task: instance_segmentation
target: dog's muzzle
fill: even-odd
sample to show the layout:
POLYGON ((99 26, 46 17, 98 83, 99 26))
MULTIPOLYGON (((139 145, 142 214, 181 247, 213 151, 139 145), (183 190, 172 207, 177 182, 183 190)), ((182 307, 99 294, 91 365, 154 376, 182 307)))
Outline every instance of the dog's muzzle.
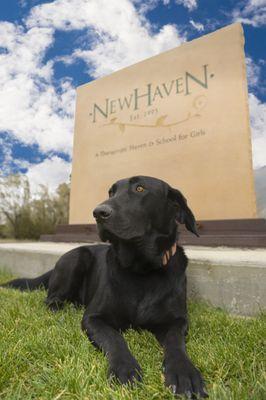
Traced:
POLYGON ((105 221, 111 217, 113 211, 111 207, 107 205, 103 204, 96 207, 93 212, 93 215, 97 222, 100 222, 105 221))

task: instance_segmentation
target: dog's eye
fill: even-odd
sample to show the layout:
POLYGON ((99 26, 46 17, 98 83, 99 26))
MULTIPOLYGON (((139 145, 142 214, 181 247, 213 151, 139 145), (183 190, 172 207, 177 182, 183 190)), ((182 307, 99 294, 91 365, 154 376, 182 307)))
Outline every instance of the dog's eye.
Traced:
POLYGON ((111 191, 109 191, 109 197, 113 197, 114 195, 115 194, 111 191))
POLYGON ((145 190, 144 187, 139 185, 139 186, 136 187, 136 191, 139 192, 143 192, 145 190))

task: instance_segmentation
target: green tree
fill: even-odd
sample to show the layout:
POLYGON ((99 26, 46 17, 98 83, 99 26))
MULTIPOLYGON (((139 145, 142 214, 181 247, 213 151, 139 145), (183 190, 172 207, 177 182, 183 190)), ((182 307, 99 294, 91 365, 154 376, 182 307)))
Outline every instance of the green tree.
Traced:
POLYGON ((64 224, 68 222, 68 213, 70 189, 69 184, 64 183, 59 185, 55 194, 50 194, 48 189, 45 185, 40 185, 40 189, 37 197, 32 198, 30 191, 30 185, 26 175, 18 175, 0 176, 0 223, 5 225, 4 233, 8 236, 19 239, 32 238, 38 239, 41 234, 53 233, 57 224, 64 224))
POLYGON ((26 221, 27 224, 30 214, 30 189, 29 182, 26 176, 15 174, 7 176, 0 175, 0 207, 1 221, 5 222, 7 234, 13 237, 18 238, 22 234, 23 229, 23 225, 26 221))
POLYGON ((61 183, 58 187, 56 191, 56 195, 54 199, 54 204, 55 212, 57 220, 56 219, 56 224, 67 224, 69 219, 69 210, 70 190, 70 184, 65 183, 61 183))

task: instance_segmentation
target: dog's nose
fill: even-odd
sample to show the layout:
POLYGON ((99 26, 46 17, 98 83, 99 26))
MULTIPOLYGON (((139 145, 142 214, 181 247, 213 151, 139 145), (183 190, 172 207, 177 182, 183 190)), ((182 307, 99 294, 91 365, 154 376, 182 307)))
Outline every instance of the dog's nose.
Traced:
POLYGON ((93 212, 93 215, 96 220, 106 220, 110 217, 112 213, 112 209, 110 206, 106 205, 100 205, 96 207, 93 212))

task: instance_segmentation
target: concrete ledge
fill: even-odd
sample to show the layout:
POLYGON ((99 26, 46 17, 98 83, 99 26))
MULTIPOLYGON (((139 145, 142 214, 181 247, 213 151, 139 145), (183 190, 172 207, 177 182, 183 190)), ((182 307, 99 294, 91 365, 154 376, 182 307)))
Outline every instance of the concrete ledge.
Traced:
MULTIPOLYGON (((266 249, 241 249, 221 247, 214 248, 190 246, 185 248, 187 256, 190 260, 188 270, 188 293, 191 298, 207 301, 211 304, 240 315, 254 315, 266 309, 266 249)), ((53 267, 60 256, 71 249, 87 243, 59 243, 36 242, 32 243, 0 243, 0 265, 6 268, 18 276, 33 277, 40 275, 53 267)))
POLYGON ((237 249, 222 247, 212 248, 200 247, 186 248, 186 253, 190 260, 188 270, 188 293, 191 298, 204 300, 215 306, 225 309, 231 313, 248 316, 257 314, 266 310, 266 249, 237 249))
POLYGON ((0 243, 0 267, 4 267, 11 272, 18 276, 32 278, 40 275, 53 268, 56 262, 59 258, 62 255, 73 248, 80 246, 82 243, 62 243, 36 242, 22 243, 0 243))

